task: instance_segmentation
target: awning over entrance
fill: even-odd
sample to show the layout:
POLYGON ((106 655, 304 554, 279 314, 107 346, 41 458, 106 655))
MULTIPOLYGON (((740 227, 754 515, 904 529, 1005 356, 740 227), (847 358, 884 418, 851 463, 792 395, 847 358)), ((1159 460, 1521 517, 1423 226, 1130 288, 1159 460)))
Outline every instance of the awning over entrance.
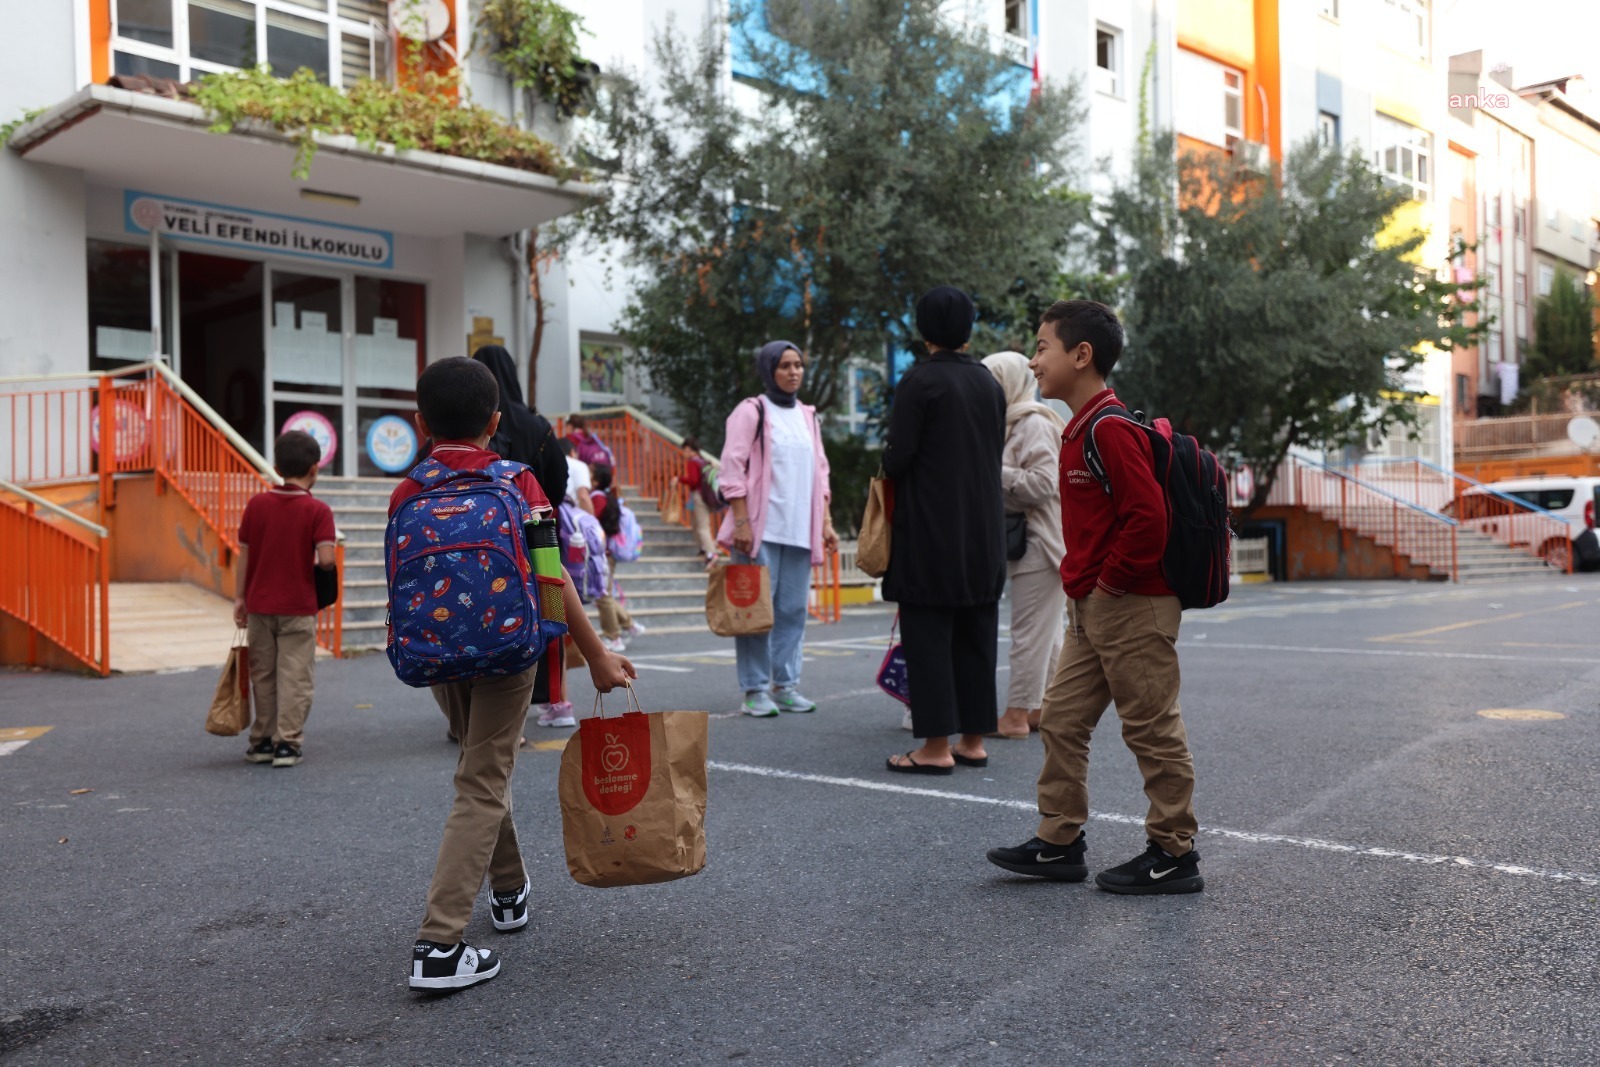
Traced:
POLYGON ((498 237, 540 225, 569 212, 595 191, 591 186, 493 164, 418 151, 369 150, 348 136, 322 137, 307 182, 291 177, 296 149, 291 138, 267 126, 221 135, 208 132, 209 114, 194 104, 93 84, 16 130, 9 144, 30 160, 81 170, 96 185, 160 191, 163 195, 249 205, 251 209, 434 238, 467 233, 498 237), (359 200, 352 203, 304 198, 302 189, 359 200))

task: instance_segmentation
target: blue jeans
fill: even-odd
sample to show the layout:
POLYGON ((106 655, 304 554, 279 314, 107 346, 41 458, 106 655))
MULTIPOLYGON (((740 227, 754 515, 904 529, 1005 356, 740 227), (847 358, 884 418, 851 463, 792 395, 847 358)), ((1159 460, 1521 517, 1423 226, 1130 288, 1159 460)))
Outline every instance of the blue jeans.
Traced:
POLYGON ((774 612, 774 626, 766 635, 736 637, 737 674, 740 686, 744 692, 765 691, 774 684, 779 688, 793 688, 799 685, 802 662, 802 644, 807 618, 807 607, 811 581, 811 552, 809 548, 763 543, 758 552, 747 561, 768 567, 774 612))

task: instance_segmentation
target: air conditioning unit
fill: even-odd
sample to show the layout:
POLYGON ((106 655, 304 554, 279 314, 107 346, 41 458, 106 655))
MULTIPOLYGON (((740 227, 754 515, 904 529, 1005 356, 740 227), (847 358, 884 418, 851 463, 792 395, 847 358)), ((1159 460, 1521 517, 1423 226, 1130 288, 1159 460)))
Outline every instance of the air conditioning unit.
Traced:
POLYGON ((1234 158, 1238 166, 1245 172, 1260 175, 1267 175, 1271 169, 1271 159, 1268 147, 1265 143, 1240 140, 1233 145, 1234 158))

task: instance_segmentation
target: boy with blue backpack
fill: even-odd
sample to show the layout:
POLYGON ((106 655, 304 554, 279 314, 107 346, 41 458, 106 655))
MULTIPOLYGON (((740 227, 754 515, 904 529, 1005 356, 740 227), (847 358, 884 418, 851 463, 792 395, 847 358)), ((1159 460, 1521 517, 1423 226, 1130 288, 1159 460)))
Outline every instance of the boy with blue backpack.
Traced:
POLYGON ((1087 878, 1085 824, 1089 816, 1087 780, 1090 735, 1109 704, 1115 703, 1124 741, 1137 759, 1148 801, 1146 851, 1125 863, 1099 872, 1095 884, 1108 892, 1139 895, 1199 892, 1203 887, 1195 845, 1194 768, 1179 707, 1180 671, 1176 645, 1182 609, 1210 607, 1227 596, 1229 531, 1226 499, 1216 458, 1161 419, 1151 424, 1125 409, 1105 382, 1123 351, 1123 327, 1111 309, 1092 300, 1057 301, 1043 315, 1030 365, 1044 398, 1064 401, 1074 413, 1062 436, 1059 486, 1066 551, 1060 570, 1069 605, 1068 639, 1044 696, 1039 727, 1046 755, 1038 783, 1039 825, 1035 836, 1020 846, 991 849, 987 859, 1008 871, 1073 883, 1087 878))
POLYGON ((462 988, 496 976, 501 965, 498 951, 471 947, 462 938, 487 872, 493 925, 502 932, 527 925, 529 884, 513 825, 510 780, 522 730, 536 683, 549 687, 547 672, 559 669, 546 654, 567 631, 587 660, 595 689, 607 693, 636 675, 631 663, 601 646, 571 582, 562 579, 553 512, 532 473, 522 464, 505 463, 486 448, 499 423, 498 386, 486 366, 458 356, 431 364, 418 379, 418 431, 435 442, 431 454, 391 494, 387 558, 391 622, 389 654, 398 675, 410 685, 428 685, 460 745, 453 807, 447 820, 409 973, 410 988, 428 991, 462 988))

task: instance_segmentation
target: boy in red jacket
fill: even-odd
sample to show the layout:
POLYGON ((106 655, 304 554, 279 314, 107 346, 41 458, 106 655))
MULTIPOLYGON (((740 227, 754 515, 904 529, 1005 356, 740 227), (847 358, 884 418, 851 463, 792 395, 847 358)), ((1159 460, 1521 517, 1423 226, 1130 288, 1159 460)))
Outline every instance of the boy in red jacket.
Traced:
POLYGON ((1162 573, 1169 518, 1164 489, 1155 477, 1152 450, 1145 431, 1124 417, 1094 418, 1121 405, 1105 382, 1123 350, 1123 328, 1112 311, 1098 302, 1075 300, 1056 302, 1044 313, 1030 364, 1044 397, 1064 401, 1075 415, 1063 433, 1059 480, 1066 553, 1060 569, 1069 603, 1069 638, 1043 699, 1040 729, 1046 754, 1037 789, 1041 819, 1036 836, 1019 847, 990 849, 989 861, 1014 872, 1071 882, 1086 879, 1087 773, 1090 735, 1109 703, 1115 701, 1125 743, 1137 758, 1149 802, 1146 852, 1095 877, 1100 889, 1127 894, 1188 893, 1203 889, 1194 842, 1197 825, 1192 803, 1194 772, 1178 701, 1180 678, 1176 642, 1182 609, 1162 573), (1084 461, 1085 432, 1093 432, 1111 486, 1108 493, 1084 461))

